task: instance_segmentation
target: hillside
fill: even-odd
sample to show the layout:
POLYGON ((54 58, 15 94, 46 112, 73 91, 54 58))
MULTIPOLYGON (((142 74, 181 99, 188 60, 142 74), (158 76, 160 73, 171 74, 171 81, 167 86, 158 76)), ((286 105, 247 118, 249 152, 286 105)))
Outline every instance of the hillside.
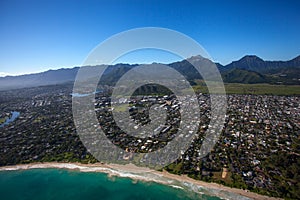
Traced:
POLYGON ((258 83, 266 83, 267 81, 267 77, 257 72, 240 69, 236 68, 238 69, 234 69, 227 71, 223 72, 222 75, 223 81, 227 83, 245 83, 249 84, 258 83))
MULTIPOLYGON (((221 73, 224 82, 231 83, 262 83, 279 84, 300 85, 300 56, 288 61, 266 61, 256 56, 251 56, 245 56, 239 60, 224 66, 218 63, 216 65, 221 73)), ((67 82, 73 82, 80 67, 73 67, 75 68, 65 69, 51 70, 41 73, 17 76, 0 77, 0 90, 14 89, 39 86, 60 84, 67 82)), ((105 72, 101 80, 104 84, 113 84, 125 73, 137 65, 121 64, 117 64, 115 65, 110 65, 105 72)), ((182 74, 193 84, 195 79, 203 79, 200 75, 186 59, 181 61, 169 64, 170 67, 175 69, 182 74)), ((197 59, 202 58, 199 56, 195 56, 189 59, 197 59)))

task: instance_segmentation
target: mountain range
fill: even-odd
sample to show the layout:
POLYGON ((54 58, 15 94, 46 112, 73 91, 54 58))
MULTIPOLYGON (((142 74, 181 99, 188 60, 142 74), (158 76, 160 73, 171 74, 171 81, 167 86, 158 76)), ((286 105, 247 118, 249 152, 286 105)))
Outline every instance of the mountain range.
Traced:
MULTIPOLYGON (((225 83, 246 83, 248 84, 261 83, 277 84, 300 85, 300 56, 288 61, 266 61, 254 55, 247 55, 237 61, 234 61, 229 64, 224 66, 218 63, 215 63, 219 70, 225 83)), ((20 88, 59 84, 69 82, 73 82, 80 67, 75 67, 73 68, 65 68, 38 73, 18 76, 12 76, 0 77, 0 90, 15 89, 20 88)), ((127 64, 118 64, 114 65, 110 65, 105 72, 101 80, 103 83, 112 84, 116 82, 124 73, 137 66, 137 64, 133 65, 127 64)), ((181 73, 191 82, 197 79, 201 79, 201 77, 192 65, 186 59, 181 61, 172 63, 167 65, 181 73)), ((195 56, 188 59, 188 60, 202 58, 201 56, 195 56)))

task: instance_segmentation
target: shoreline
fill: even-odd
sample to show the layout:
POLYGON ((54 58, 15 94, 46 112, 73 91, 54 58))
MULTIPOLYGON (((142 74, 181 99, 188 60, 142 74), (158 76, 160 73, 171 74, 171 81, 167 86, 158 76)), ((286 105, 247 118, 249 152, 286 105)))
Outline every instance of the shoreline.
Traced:
POLYGON ((231 188, 220 184, 214 183, 210 183, 198 180, 193 179, 185 175, 178 175, 172 174, 166 171, 157 171, 149 168, 143 167, 139 167, 132 164, 123 165, 119 164, 106 164, 98 163, 92 164, 70 163, 46 162, 44 163, 39 163, 21 164, 9 166, 4 166, 0 167, 0 171, 14 171, 18 170, 39 169, 52 169, 50 168, 73 170, 83 172, 96 172, 105 173, 109 176, 116 176, 120 177, 129 178, 133 180, 138 180, 148 182, 154 182, 166 185, 174 188, 183 189, 188 188, 190 189, 195 187, 198 189, 192 189, 195 192, 206 194, 211 196, 215 196, 226 199, 238 199, 242 198, 246 199, 265 200, 270 200, 281 199, 279 198, 264 196, 256 193, 241 189, 235 188, 231 188))

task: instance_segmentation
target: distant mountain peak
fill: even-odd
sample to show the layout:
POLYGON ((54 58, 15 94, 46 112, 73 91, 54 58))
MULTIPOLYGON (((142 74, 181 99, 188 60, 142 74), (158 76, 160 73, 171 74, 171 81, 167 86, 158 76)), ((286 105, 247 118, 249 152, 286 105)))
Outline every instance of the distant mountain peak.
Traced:
POLYGON ((298 56, 291 60, 294 61, 300 62, 300 55, 298 56))
POLYGON ((254 61, 265 61, 259 57, 255 55, 247 55, 243 57, 238 61, 246 60, 249 61, 253 60, 254 61))
POLYGON ((191 57, 186 59, 186 60, 191 61, 196 61, 206 59, 200 55, 195 55, 197 56, 193 56, 191 57))
POLYGON ((240 60, 236 61, 233 62, 226 66, 229 69, 237 68, 249 70, 253 71, 257 71, 257 69, 265 67, 264 66, 265 61, 257 56, 255 55, 247 55, 243 57, 240 60))

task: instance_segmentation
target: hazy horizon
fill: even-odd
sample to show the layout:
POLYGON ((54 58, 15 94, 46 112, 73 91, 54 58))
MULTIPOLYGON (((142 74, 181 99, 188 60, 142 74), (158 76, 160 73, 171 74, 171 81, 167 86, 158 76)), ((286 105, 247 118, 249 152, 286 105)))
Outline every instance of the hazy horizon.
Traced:
MULTIPOLYGON (((141 62, 139 63, 135 62, 131 62, 127 60, 133 57, 131 53, 122 56, 112 63, 112 65, 121 64, 128 64, 132 65, 137 64, 150 64, 154 63, 169 64, 174 62, 178 62, 183 60, 183 59, 177 56, 177 58, 174 54, 173 59, 173 60, 163 62, 157 61, 154 58, 154 61, 152 61, 145 59, 145 62, 141 62)), ((39 71, 28 72, 22 73, 18 73, 14 74, 2 72, 0 70, 0 77, 13 76, 18 76, 34 74, 41 73, 52 70, 67 69, 72 69, 78 67, 82 67, 82 65, 76 65, 72 66, 63 66, 55 68, 51 68, 51 67, 47 69, 39 71)), ((299 55, 292 58, 288 60, 278 60, 280 59, 274 60, 267 60, 257 55, 245 55, 236 60, 233 60, 226 64, 220 63, 218 63, 224 66, 225 66, 235 61, 237 61, 241 59, 246 56, 256 56, 264 60, 265 61, 287 61, 291 60, 300 56, 300 53, 299 55)), ((104 64, 102 65, 108 65, 106 64, 102 63, 104 64)))

